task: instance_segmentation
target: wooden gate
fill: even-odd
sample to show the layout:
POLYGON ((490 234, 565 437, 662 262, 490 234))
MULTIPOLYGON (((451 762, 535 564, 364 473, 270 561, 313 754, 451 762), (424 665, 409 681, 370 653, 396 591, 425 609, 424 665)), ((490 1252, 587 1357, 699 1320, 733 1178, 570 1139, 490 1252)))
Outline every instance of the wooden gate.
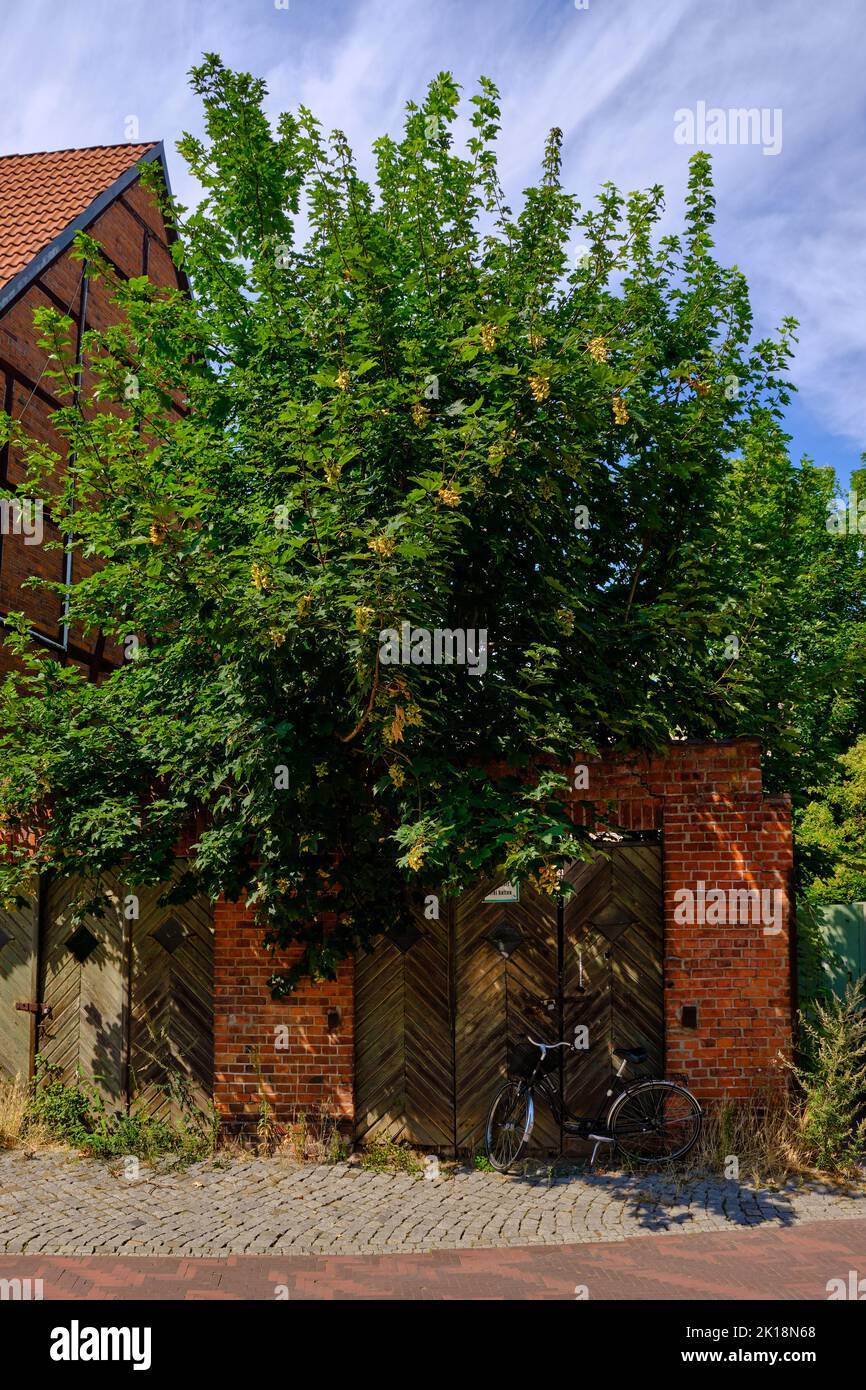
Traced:
POLYGON ((178 1083, 190 1100, 204 1107, 211 1103, 213 1076, 213 916, 210 904, 197 900, 166 908, 158 903, 166 885, 138 889, 134 899, 116 877, 103 875, 86 911, 75 906, 83 891, 80 882, 59 879, 41 886, 39 910, 0 914, 0 1070, 30 1076, 36 1050, 70 1082, 78 1073, 98 1083, 109 1105, 120 1110, 140 1103, 150 1114, 177 1120, 180 1109, 178 1083))
POLYGON ((99 1081, 106 1099, 116 1107, 127 1099, 128 994, 126 964, 126 925, 123 913, 123 890, 116 880, 105 876, 100 894, 102 910, 75 915, 75 903, 82 886, 74 880, 54 880, 43 894, 39 998, 45 1010, 39 1029, 39 1053, 49 1067, 57 1068, 64 1079, 72 1082, 78 1071, 90 1081, 99 1081))
POLYGON ((35 973, 37 918, 37 901, 32 900, 0 912, 0 1074, 29 1077, 35 1046, 36 1015, 32 1012, 18 1008, 19 1004, 29 1005, 34 999, 36 987, 35 973))
POLYGON ((613 1045, 647 1048, 646 1070, 661 1074, 664 1064, 663 993, 663 935, 661 846, 657 843, 631 844, 611 844, 593 861, 573 865, 566 875, 576 892, 565 901, 563 978, 565 1035, 573 1034, 575 1023, 588 1028, 588 1048, 574 1055, 565 1071, 565 1100, 570 1110, 594 1112, 610 1081, 613 1045))
POLYGON ((211 1105, 213 1088, 213 910, 208 902, 194 899, 171 909, 158 906, 163 886, 139 890, 140 917, 132 922, 129 1101, 143 1104, 147 1111, 166 1120, 179 1118, 179 1096, 169 1085, 170 1079, 181 1077, 188 1099, 203 1109, 211 1105))
MULTIPOLYGON (((529 1035, 551 1037, 556 1027, 542 1001, 557 997, 559 985, 558 938, 558 914, 556 901, 522 885, 519 903, 485 904, 483 900, 497 885, 489 881, 463 895, 453 906, 456 929, 456 1083, 457 1151, 474 1146, 482 1133, 493 1094, 508 1070, 509 1050, 529 1035)), ((559 1131, 548 1112, 539 1108, 534 1142, 542 1149, 559 1148, 559 1131)))
MULTIPOLYGON (((416 918, 414 930, 400 941, 384 937, 356 967, 356 1136, 361 1139, 382 1135, 459 1152, 478 1146, 492 1095, 508 1071, 510 1050, 529 1034, 554 1040, 563 1025, 570 1036, 578 1023, 588 1026, 589 1049, 570 1055, 564 1070, 565 1097, 572 1110, 590 1110, 610 1080, 612 1045, 646 1046, 654 1070, 663 1066, 662 954, 663 950, 661 846, 656 842, 608 844, 591 862, 574 865, 567 875, 577 891, 563 906, 523 885, 517 903, 484 903, 495 883, 486 881, 446 906, 437 921, 416 918)), ((539 1107, 533 1139, 537 1150, 558 1151, 562 1135, 545 1107, 539 1107)))
POLYGON ((419 911, 405 937, 381 937, 375 950, 357 959, 355 980, 356 1094, 356 1131, 359 1138, 402 1137, 422 1146, 454 1147, 454 1068, 452 1027, 451 914, 442 919, 428 919, 419 911))

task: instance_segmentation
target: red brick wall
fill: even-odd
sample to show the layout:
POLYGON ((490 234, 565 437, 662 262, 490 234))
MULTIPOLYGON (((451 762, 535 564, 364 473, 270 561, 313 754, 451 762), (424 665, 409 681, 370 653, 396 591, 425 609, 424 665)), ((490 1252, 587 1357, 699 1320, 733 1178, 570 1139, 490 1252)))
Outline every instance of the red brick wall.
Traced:
MULTIPOLYGON (((776 1064, 777 1053, 791 1053, 789 941, 792 840, 788 798, 765 798, 762 792, 759 743, 744 739, 719 744, 674 744, 663 758, 588 762, 588 790, 575 793, 574 818, 582 824, 598 823, 599 816, 626 830, 662 830, 664 863, 666 1059, 668 1070, 685 1072, 699 1097, 707 1101, 758 1095, 767 1084, 778 1087, 784 1076, 776 1064), (781 931, 767 935, 761 923, 706 924, 676 922, 677 890, 696 889, 700 881, 709 889, 777 889, 782 912, 781 931), (696 1028, 683 1026, 683 1008, 696 1009, 696 1028)), ((325 1109, 350 1119, 352 1112, 353 1050, 352 1025, 352 967, 347 964, 335 985, 309 986, 281 1004, 271 1001, 266 981, 275 963, 261 946, 261 931, 241 907, 221 903, 216 909, 216 1098, 230 1128, 254 1124, 261 1093, 250 1050, 257 1047, 268 1098, 283 1119, 300 1110, 325 1109), (289 1024, 289 1051, 279 1052, 274 1048, 275 1025, 289 1024), (341 1007, 343 1022, 336 1034, 328 1035, 326 1016, 331 1005, 341 1007)))
POLYGON ((244 905, 221 901, 216 904, 214 977, 215 997, 215 1100, 227 1130, 254 1129, 264 1094, 280 1123, 301 1113, 326 1115, 351 1122, 353 1111, 354 1051, 352 962, 342 966, 337 982, 304 986, 288 998, 275 1003, 266 982, 277 967, 293 963, 292 951, 275 958, 261 946, 262 931, 244 905), (328 1012, 339 1008, 342 1021, 329 1032, 328 1012), (287 1038, 288 1048, 276 1045, 287 1038))
MULTIPOLYGON (((67 310, 74 322, 73 343, 80 318, 82 264, 64 250, 0 316, 0 406, 25 423, 32 435, 62 455, 63 443, 52 427, 53 379, 43 375, 47 355, 37 345, 32 312, 39 305, 67 310)), ((176 287, 179 278, 170 256, 165 225, 157 204, 136 180, 86 228, 101 244, 120 275, 129 278, 147 272, 153 283, 176 287)), ((33 627, 55 641, 61 638, 62 602, 58 596, 20 587, 31 574, 59 582, 65 574, 64 552, 25 544, 22 536, 8 535, 0 543, 0 617, 10 611, 25 611, 33 627)), ((70 658, 97 671, 120 661, 121 653, 112 646, 103 647, 97 635, 74 630, 70 634, 70 658)), ((105 280, 89 280, 84 327, 101 330, 118 320, 105 280)), ((23 480, 23 466, 15 448, 0 449, 0 483, 14 487, 23 480)), ((73 580, 93 572, 94 562, 74 551, 73 580)), ((16 664, 0 643, 0 676, 16 664)), ((62 539, 46 514, 44 540, 53 542, 62 539)), ((85 372, 83 384, 85 394, 94 384, 92 376, 85 372)))
POLYGON ((697 1094, 704 1099, 741 1098, 759 1093, 765 1085, 781 1086, 784 1074, 777 1065, 778 1054, 790 1055, 792 1022, 790 958, 790 891, 793 849, 789 798, 763 797, 758 740, 740 739, 718 744, 674 743, 663 757, 625 762, 588 762, 588 790, 574 793, 575 799, 591 798, 593 804, 575 804, 574 815, 579 824, 591 823, 601 812, 615 825, 634 830, 660 829, 663 837, 665 913, 665 1002, 666 1058, 668 1069, 686 1072, 697 1094), (762 922, 686 923, 675 920, 680 888, 697 894, 700 881, 709 890, 756 889, 778 892, 781 930, 767 933, 762 922), (683 1027, 683 1008, 696 1008, 696 1027, 683 1027))

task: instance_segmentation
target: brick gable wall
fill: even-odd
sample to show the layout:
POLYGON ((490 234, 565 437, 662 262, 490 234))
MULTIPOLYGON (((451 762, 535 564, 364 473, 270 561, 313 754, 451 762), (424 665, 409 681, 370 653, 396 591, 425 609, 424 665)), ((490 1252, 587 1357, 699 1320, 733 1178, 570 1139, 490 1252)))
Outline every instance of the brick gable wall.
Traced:
MULTIPOLYGON (((56 404, 52 379, 43 375, 47 356, 37 345, 32 311, 41 305, 69 313, 78 331, 84 301, 86 329, 102 329, 117 321, 117 310, 110 302, 110 291, 103 280, 89 280, 83 302, 82 262, 73 260, 68 250, 58 255, 0 316, 0 404, 16 418, 22 418, 31 434, 62 455, 63 443, 52 426, 51 415, 56 404)), ((86 228, 101 244, 118 273, 127 278, 147 273, 156 284, 175 287, 180 282, 170 254, 166 228, 159 207, 136 180, 86 228)), ((65 575, 65 557, 62 549, 45 550, 42 546, 25 545, 23 536, 0 537, 0 615, 22 610, 36 630, 56 642, 61 639, 62 600, 55 595, 21 587, 26 579, 33 575, 59 582, 65 575)), ((90 671, 93 678, 119 661, 121 653, 97 635, 71 630, 68 656, 90 671)), ((0 486, 16 487, 23 479, 23 466, 14 448, 0 448, 0 486)), ((75 581, 93 572, 94 564, 75 551, 72 576, 75 581)), ((12 656, 0 645, 0 676, 15 666, 12 656)), ((63 538, 46 514, 45 541, 57 542, 63 538)), ((82 383, 86 393, 94 383, 87 372, 82 383)))

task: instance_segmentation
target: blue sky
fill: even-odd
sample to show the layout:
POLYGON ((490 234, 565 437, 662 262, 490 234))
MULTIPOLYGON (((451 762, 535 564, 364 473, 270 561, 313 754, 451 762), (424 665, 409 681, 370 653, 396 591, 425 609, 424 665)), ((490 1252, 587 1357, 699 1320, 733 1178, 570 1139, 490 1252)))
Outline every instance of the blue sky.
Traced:
POLYGON ((513 205, 535 176, 546 132, 553 124, 563 129, 565 185, 587 203, 606 178, 627 190, 662 183, 673 222, 680 214, 689 148, 675 140, 678 110, 748 108, 781 111, 781 149, 774 155, 749 142, 712 146, 716 177, 719 255, 744 270, 752 288, 756 335, 768 334, 787 313, 802 323, 793 376, 800 390, 788 419, 794 450, 834 466, 844 482, 866 444, 866 171, 866 6, 854 0, 591 0, 581 9, 571 0, 287 0, 184 0, 31 0, 5 13, 0 66, 0 154, 123 141, 128 116, 138 117, 141 139, 165 139, 175 192, 187 203, 196 195, 172 146, 183 129, 199 130, 199 113, 185 75, 206 49, 267 79, 273 112, 306 103, 326 126, 346 129, 362 163, 375 135, 398 131, 405 100, 420 97, 431 75, 448 68, 469 89, 480 72, 493 77, 503 93, 502 176, 513 205))

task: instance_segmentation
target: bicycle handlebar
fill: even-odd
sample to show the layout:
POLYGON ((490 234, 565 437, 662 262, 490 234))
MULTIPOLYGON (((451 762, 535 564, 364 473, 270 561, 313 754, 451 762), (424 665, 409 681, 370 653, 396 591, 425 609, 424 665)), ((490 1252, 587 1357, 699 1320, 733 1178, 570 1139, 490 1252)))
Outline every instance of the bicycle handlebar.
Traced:
POLYGON ((571 1048, 572 1044, 566 1041, 562 1041, 552 1044, 540 1042, 534 1039, 530 1035, 526 1035, 528 1040, 534 1045, 544 1050, 553 1050, 560 1047, 571 1048))

